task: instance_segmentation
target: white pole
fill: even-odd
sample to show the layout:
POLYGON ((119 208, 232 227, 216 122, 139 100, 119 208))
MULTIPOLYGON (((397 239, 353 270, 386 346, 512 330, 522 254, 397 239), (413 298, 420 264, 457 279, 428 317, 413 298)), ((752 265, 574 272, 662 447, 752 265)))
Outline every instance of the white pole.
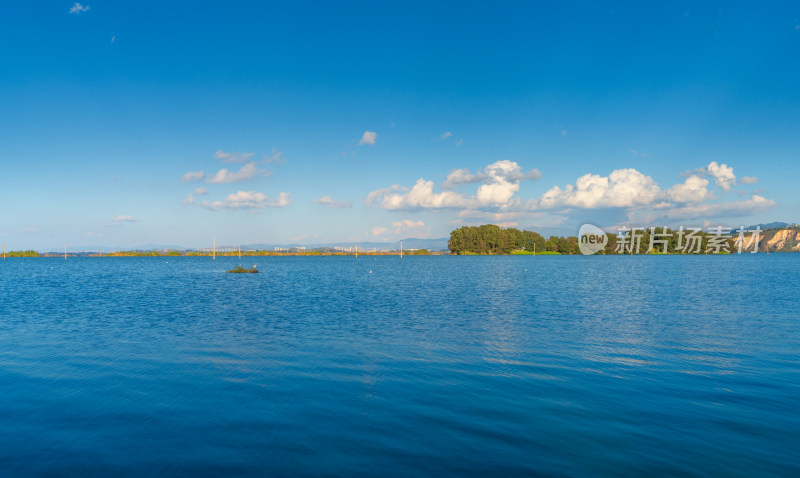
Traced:
POLYGON ((65 242, 64 251, 64 258, 66 261, 67 257, 67 245, 65 242))
POLYGON ((401 245, 400 252, 400 257, 402 260, 403 254, 403 244, 401 239, 400 244, 401 245))
POLYGON ((213 241, 212 256, 212 260, 216 261, 215 260, 216 249, 215 244, 215 238, 214 236, 213 241))

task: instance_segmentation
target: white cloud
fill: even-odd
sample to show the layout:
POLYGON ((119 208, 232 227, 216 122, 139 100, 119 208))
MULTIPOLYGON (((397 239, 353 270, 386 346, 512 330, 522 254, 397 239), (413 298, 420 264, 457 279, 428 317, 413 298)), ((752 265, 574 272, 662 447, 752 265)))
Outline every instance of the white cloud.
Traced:
POLYGON ((330 197, 332 196, 324 196, 315 200, 311 201, 317 204, 333 208, 350 208, 352 205, 352 201, 337 201, 330 197))
POLYGON ((205 188, 201 187, 197 188, 192 192, 196 195, 205 195, 209 194, 209 190, 205 188))
POLYGON ((738 201, 710 204, 699 204, 683 206, 670 209, 665 212, 664 217, 671 219, 681 219, 747 216, 762 211, 774 208, 776 205, 775 201, 767 199, 761 196, 754 194, 751 198, 743 201, 738 201))
POLYGON ((707 188, 709 181, 706 179, 696 175, 691 175, 686 179, 684 183, 673 185, 667 192, 667 197, 671 200, 678 203, 701 202, 713 196, 707 188))
POLYGON ((266 154, 262 156, 266 162, 266 163, 281 164, 285 162, 283 158, 283 152, 277 152, 274 147, 271 155, 266 154))
POLYGON ((369 131, 365 131, 363 134, 361 139, 358 144, 361 145, 367 144, 369 145, 373 145, 376 143, 377 137, 377 133, 375 132, 369 131))
POLYGON ((190 182, 199 181, 203 179, 204 175, 204 171, 200 170, 202 171, 192 172, 188 172, 183 175, 182 180, 184 182, 190 182))
POLYGON ((529 201, 528 207, 544 211, 560 207, 585 209, 614 208, 625 214, 626 221, 642 224, 682 219, 712 219, 718 217, 746 216, 775 207, 775 202, 755 194, 746 200, 723 202, 714 202, 714 193, 708 189, 710 182, 704 175, 714 178, 717 185, 727 191, 736 181, 731 168, 711 162, 709 166, 684 174, 686 180, 662 191, 652 178, 633 169, 615 170, 607 177, 589 174, 580 177, 574 186, 570 185, 563 190, 557 186, 548 191, 537 201, 529 201))
POLYGON ((124 223, 129 223, 136 222, 136 221, 132 216, 128 215, 120 215, 110 219, 112 227, 113 226, 120 226, 124 223))
POLYGON ((523 172, 522 168, 515 162, 507 160, 500 160, 485 167, 483 174, 485 178, 482 185, 477 190, 476 197, 481 205, 503 205, 508 203, 519 189, 519 183, 523 180, 532 180, 541 178, 540 172, 535 169, 527 172, 523 172))
POLYGON ((69 10, 70 15, 71 14, 78 14, 90 10, 90 6, 88 5, 84 6, 79 3, 76 2, 69 10))
POLYGON ((251 152, 249 153, 235 152, 225 152, 220 148, 215 154, 215 158, 220 160, 226 163, 244 163, 248 161, 250 157, 255 154, 251 152))
POLYGON ((289 193, 281 192, 277 198, 271 198, 262 193, 254 191, 241 191, 228 195, 223 201, 206 202, 197 204, 197 206, 212 210, 229 209, 229 210, 246 209, 254 209, 270 207, 285 207, 291 204, 292 201, 289 193))
POLYGON ((456 147, 460 147, 463 143, 463 139, 458 139, 455 143, 456 147))
POLYGON ((719 164, 715 161, 712 161, 706 168, 707 173, 714 179, 716 184, 722 188, 724 192, 728 192, 735 183, 736 182, 736 178, 731 167, 729 167, 725 164, 719 164))
POLYGON ((469 207, 473 202, 468 198, 455 191, 444 191, 438 194, 433 192, 434 183, 420 178, 410 190, 402 188, 398 185, 373 191, 367 197, 366 204, 376 204, 383 209, 393 210, 427 208, 456 208, 469 207))
POLYGON ((661 191, 653 179, 634 169, 615 170, 607 177, 591 174, 587 174, 578 178, 575 185, 568 185, 562 190, 558 185, 545 192, 539 201, 539 206, 546 209, 562 206, 578 207, 588 209, 608 207, 632 207, 650 204, 660 196, 661 191))
POLYGON ((442 134, 440 139, 443 140, 445 140, 450 137, 453 136, 451 132, 449 131, 447 131, 442 134))
POLYGON ((251 179, 260 174, 266 171, 259 170, 254 162, 249 162, 240 168, 236 173, 223 168, 213 176, 207 179, 207 182, 211 184, 217 184, 238 182, 251 179))
MULTIPOLYGON (((616 217, 643 222, 690 218, 713 219, 717 217, 746 216, 775 206, 775 202, 753 193, 750 199, 718 203, 714 190, 709 188, 713 181, 723 192, 737 183, 731 167, 711 162, 709 166, 686 173, 682 182, 662 190, 652 177, 632 168, 615 170, 606 176, 586 174, 577 178, 576 182, 563 187, 553 186, 537 199, 522 200, 518 196, 521 181, 541 178, 537 170, 525 171, 515 162, 504 160, 490 164, 474 174, 469 169, 457 169, 448 174, 440 191, 436 191, 434 182, 421 178, 410 188, 397 185, 372 191, 363 203, 388 210, 454 209, 459 212, 453 224, 477 221, 505 224, 518 223, 530 218, 552 218, 558 215, 563 221, 578 214, 585 218, 588 210, 603 210, 595 213, 609 218, 616 217), (466 185, 477 185, 473 195, 460 190, 466 185)), ((739 184, 751 184, 756 178, 742 177, 739 184)))
POLYGON ((754 184, 758 182, 758 177, 744 176, 740 178, 739 183, 742 184, 754 184))
POLYGON ((193 204, 194 204, 195 200, 194 195, 190 193, 183 199, 181 203, 183 207, 187 207, 193 204))
POLYGON ((442 186, 444 190, 440 193, 433 193, 434 183, 420 178, 409 191, 397 185, 371 192, 366 200, 366 204, 375 204, 384 209, 395 210, 428 208, 432 209, 455 208, 504 207, 511 205, 512 199, 519 189, 519 183, 524 180, 540 179, 541 175, 538 170, 524 171, 515 161, 501 160, 486 166, 481 172, 473 174, 467 169, 454 170, 448 175, 442 186), (474 196, 467 196, 454 190, 458 185, 481 183, 474 196))
POLYGON ((645 158, 646 157, 651 156, 651 153, 642 153, 637 150, 630 149, 632 150, 629 150, 634 156, 639 157, 645 158))
POLYGON ((426 238, 430 236, 430 230, 422 220, 414 221, 410 219, 391 222, 391 227, 382 227, 378 226, 371 228, 370 233, 374 236, 384 236, 383 240, 393 239, 397 240, 410 237, 421 238, 426 238))
POLYGON ((485 176, 479 173, 473 175, 468 169, 464 168, 465 169, 457 169, 448 174, 442 186, 444 189, 455 189, 458 185, 476 183, 482 182, 485 178, 485 176))
POLYGON ((417 238, 427 238, 430 233, 429 229, 422 220, 416 221, 408 219, 392 222, 392 228, 396 236, 413 236, 417 238))

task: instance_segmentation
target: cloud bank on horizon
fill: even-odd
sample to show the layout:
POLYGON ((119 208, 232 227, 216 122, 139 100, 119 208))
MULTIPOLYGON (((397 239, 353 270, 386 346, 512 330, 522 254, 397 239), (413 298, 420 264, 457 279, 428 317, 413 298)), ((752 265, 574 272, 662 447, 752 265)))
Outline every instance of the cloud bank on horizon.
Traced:
POLYGON ((536 169, 525 172, 517 162, 502 160, 486 166, 482 172, 475 174, 466 169, 457 169, 448 174, 439 192, 434 192, 435 182, 421 178, 411 187, 405 187, 397 184, 370 192, 364 204, 391 211, 450 210, 464 222, 495 222, 507 226, 517 226, 520 220, 531 220, 548 216, 553 224, 564 224, 576 216, 585 218, 588 210, 603 210, 614 212, 615 222, 606 226, 635 222, 641 224, 674 224, 676 220, 714 220, 720 217, 744 217, 776 207, 775 201, 754 193, 746 200, 727 201, 722 198, 736 186, 757 183, 756 177, 744 177, 737 182, 732 167, 714 161, 694 171, 681 183, 662 189, 653 178, 633 168, 613 170, 608 176, 590 173, 578 177, 574 183, 562 187, 554 185, 538 198, 523 199, 516 195, 522 181, 541 179, 542 175, 536 169), (467 194, 458 190, 459 185, 479 183, 475 193, 467 194), (710 182, 708 178, 713 179, 719 190, 709 189, 710 182))

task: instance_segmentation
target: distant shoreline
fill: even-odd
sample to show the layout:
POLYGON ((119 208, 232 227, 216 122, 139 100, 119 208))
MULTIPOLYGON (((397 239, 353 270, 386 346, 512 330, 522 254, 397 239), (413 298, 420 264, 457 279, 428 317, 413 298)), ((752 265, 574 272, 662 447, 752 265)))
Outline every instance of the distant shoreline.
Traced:
MULTIPOLYGON (((91 252, 81 253, 67 253, 66 258, 130 258, 137 257, 141 258, 200 257, 211 258, 215 255, 204 253, 166 253, 158 251, 132 253, 128 252, 98 253, 91 252)), ((242 257, 344 257, 356 257, 356 253, 340 252, 278 252, 242 251, 242 257)), ((432 256, 463 256, 490 257, 513 256, 528 256, 532 257, 541 256, 580 256, 584 254, 576 254, 547 251, 535 254, 531 252, 502 254, 456 254, 445 251, 433 251, 426 254, 417 254, 404 252, 403 256, 413 256, 417 257, 432 256)), ((691 256, 714 255, 722 256, 733 255, 751 255, 751 251, 744 251, 740 254, 736 251, 731 252, 711 253, 683 253, 666 253, 608 254, 599 253, 593 255, 602 256, 691 256)), ((64 253, 51 253, 47 252, 34 255, 14 255, 8 252, 5 259, 32 259, 47 258, 64 259, 64 253)), ((363 253, 359 252, 358 256, 376 257, 381 256, 400 256, 400 251, 389 251, 387 252, 373 252, 363 253)), ((792 251, 758 251, 757 254, 764 254, 775 253, 782 254, 787 253, 791 255, 792 251)), ((238 258, 238 254, 223 253, 215 256, 220 258, 238 258)))

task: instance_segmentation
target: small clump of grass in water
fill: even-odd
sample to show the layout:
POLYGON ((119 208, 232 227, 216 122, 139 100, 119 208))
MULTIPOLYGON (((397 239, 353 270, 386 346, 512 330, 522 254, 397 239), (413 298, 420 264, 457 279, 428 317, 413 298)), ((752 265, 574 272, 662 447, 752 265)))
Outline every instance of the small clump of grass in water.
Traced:
POLYGON ((227 273, 259 273, 259 271, 254 267, 249 269, 241 267, 242 266, 238 266, 235 268, 227 271, 227 273))

